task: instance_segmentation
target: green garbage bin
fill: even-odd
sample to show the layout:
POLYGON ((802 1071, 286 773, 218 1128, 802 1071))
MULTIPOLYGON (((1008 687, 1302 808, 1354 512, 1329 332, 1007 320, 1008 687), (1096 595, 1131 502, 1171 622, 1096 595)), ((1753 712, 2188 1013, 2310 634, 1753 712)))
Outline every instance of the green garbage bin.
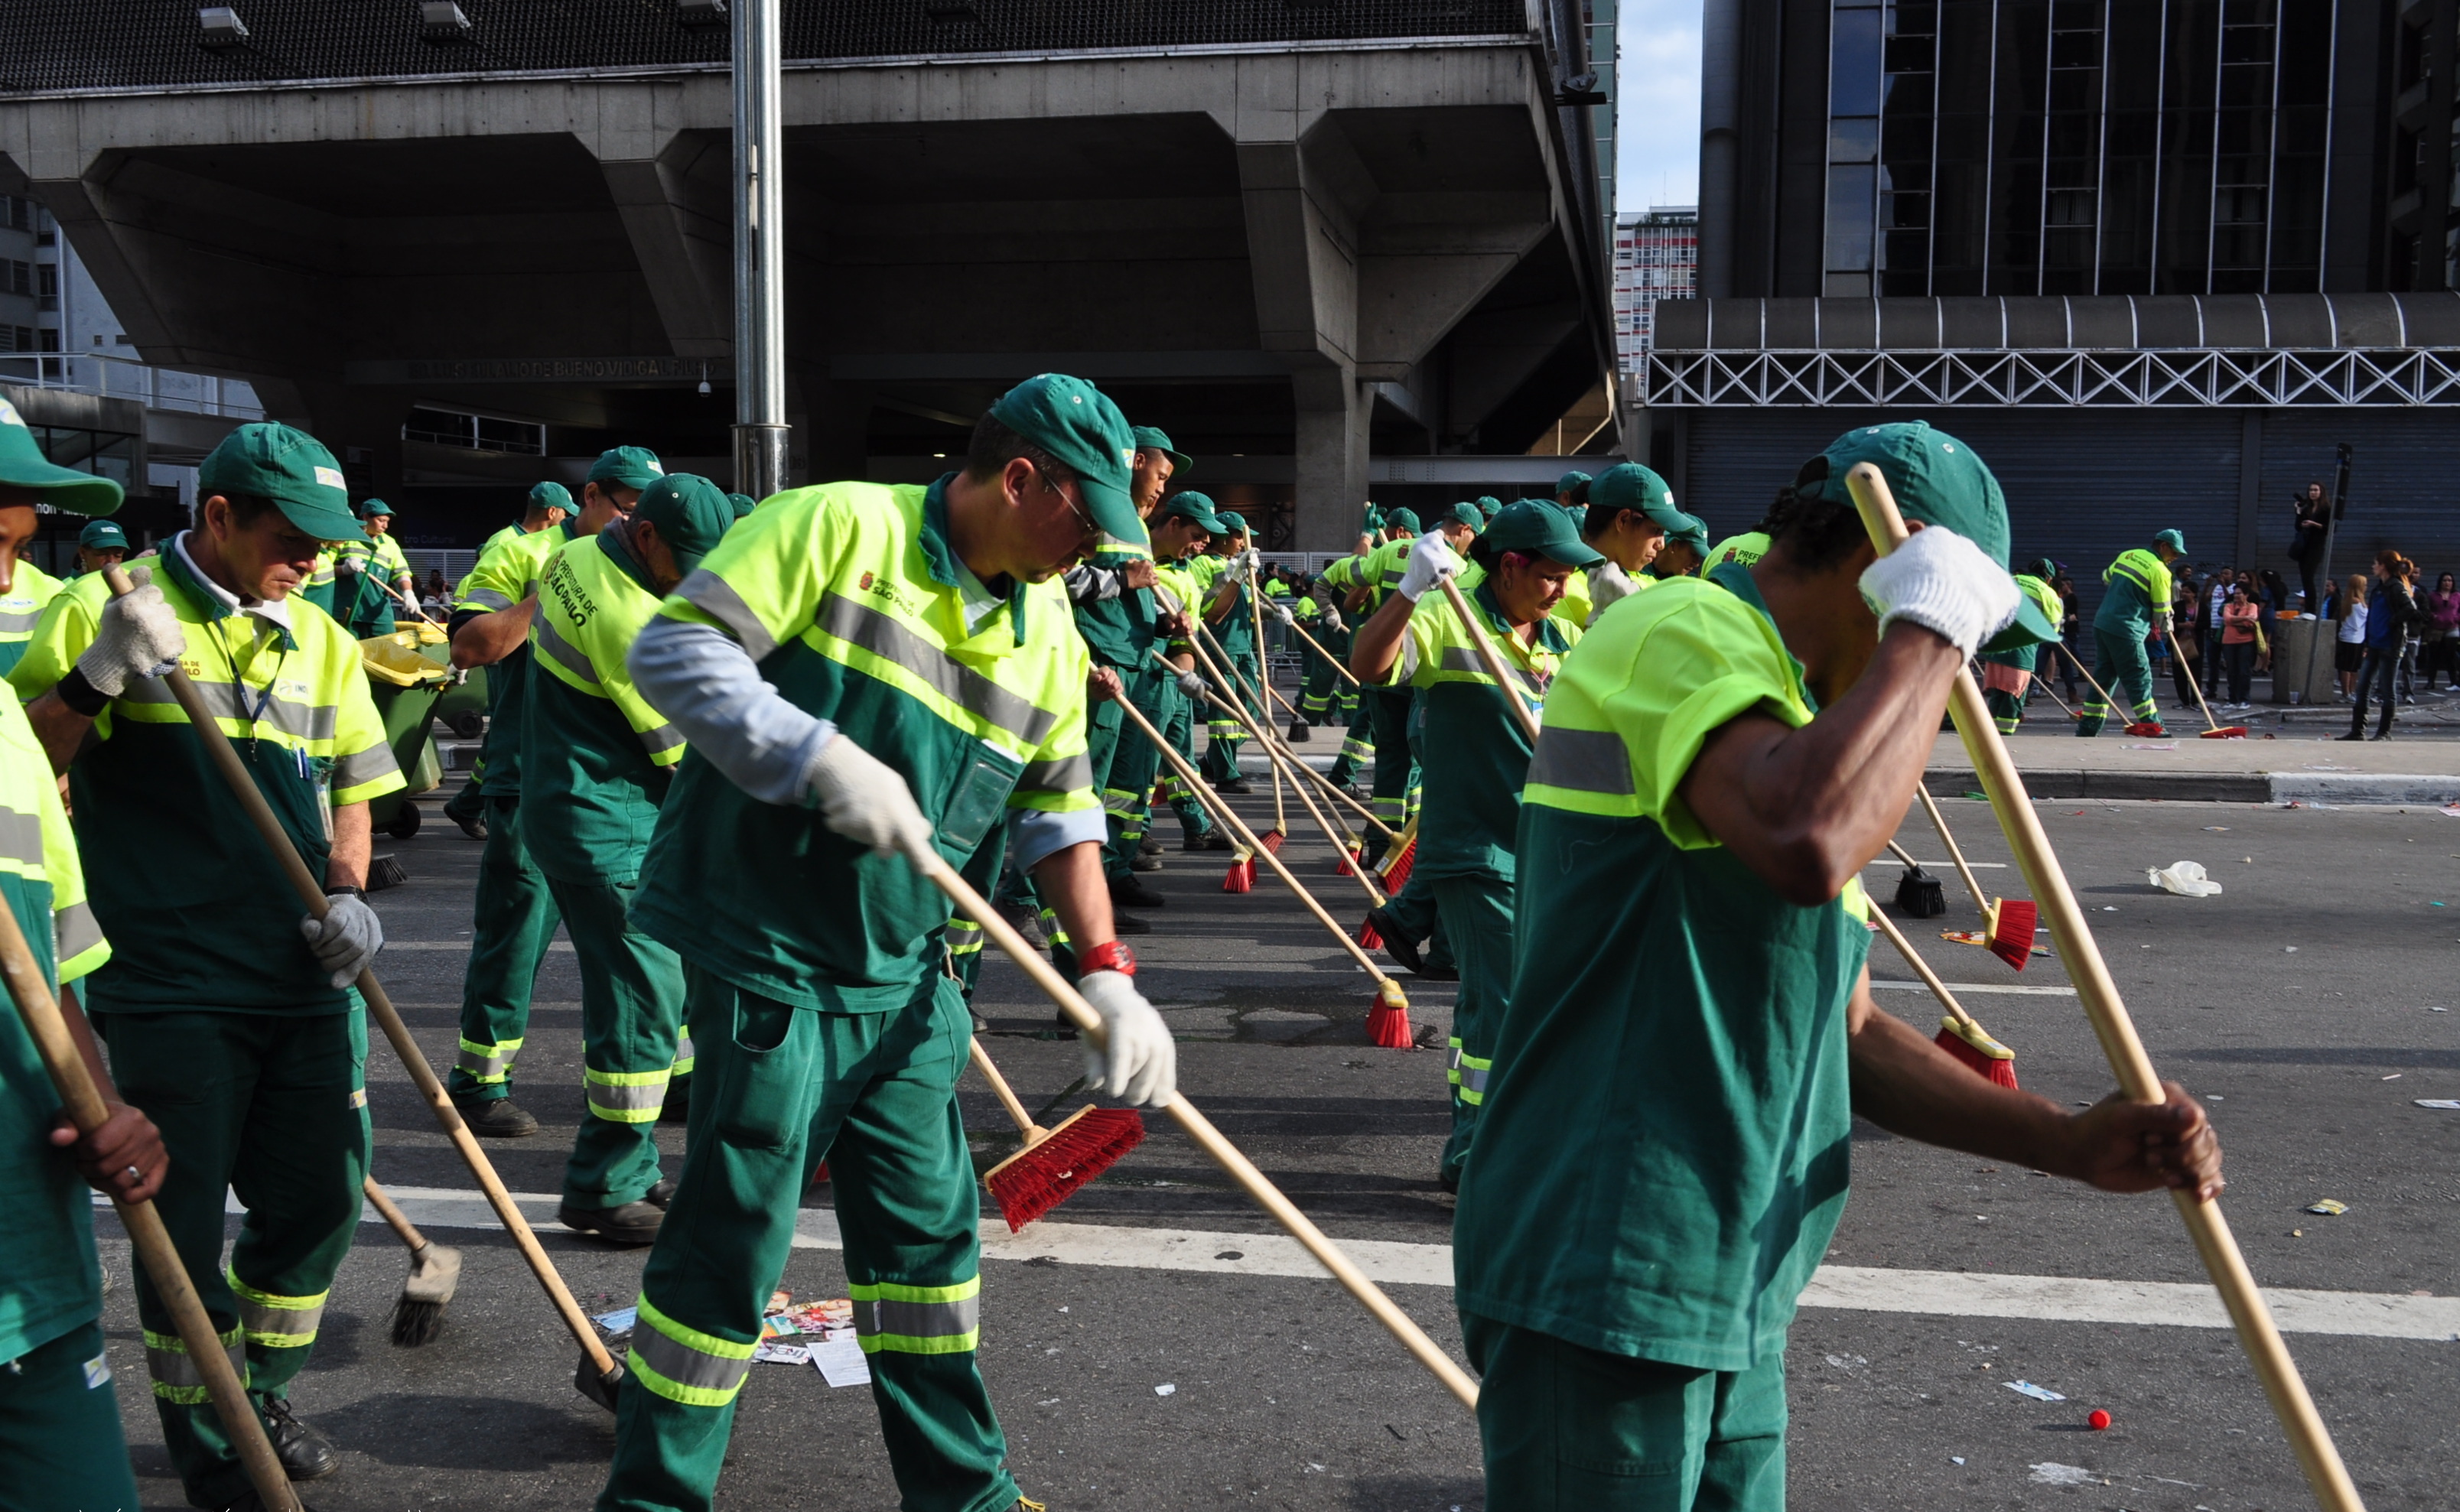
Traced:
POLYGON ((407 781, 406 788, 371 800, 371 820, 375 829, 399 840, 415 835, 422 815, 413 797, 439 787, 442 770, 429 731, 435 707, 453 679, 450 667, 423 653, 417 630, 361 640, 362 655, 372 696, 385 726, 388 740, 407 781))

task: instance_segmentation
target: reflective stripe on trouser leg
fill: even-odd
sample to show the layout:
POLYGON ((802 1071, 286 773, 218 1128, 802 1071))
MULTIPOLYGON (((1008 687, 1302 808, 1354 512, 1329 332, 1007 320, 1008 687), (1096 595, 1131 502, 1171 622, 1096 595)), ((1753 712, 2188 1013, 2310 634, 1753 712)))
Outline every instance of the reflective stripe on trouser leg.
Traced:
POLYGON ((1442 1168, 1455 1180, 1470 1153, 1493 1060, 1495 1040, 1506 1007, 1512 960, 1514 886, 1490 873, 1435 878, 1432 887, 1460 974, 1452 1031, 1459 1043, 1459 1067, 1453 1096, 1453 1128, 1442 1155, 1442 1168))
POLYGON ((2022 701, 2017 695, 2004 690, 1992 689, 1984 692, 1984 700, 2001 733, 2012 735, 2022 722, 2023 712, 2022 701))
POLYGON ((692 1074, 696 1061, 696 1054, 689 1030, 686 1025, 679 1033, 675 1056, 671 1068, 671 1079, 680 1080, 692 1074))
POLYGON ((502 1084, 508 1081, 513 1063, 525 1040, 517 1038, 492 1044, 477 1042, 465 1038, 459 1040, 456 1065, 456 1074, 476 1085, 502 1084))
MULTIPOLYGON (((742 992, 697 970, 687 970, 691 1019, 710 1041, 699 1075, 715 1084, 693 1102, 686 1170, 644 1273, 632 1367, 640 1389, 621 1395, 613 1466, 597 1506, 708 1512, 726 1449, 747 1358, 759 1335, 762 1305, 782 1275, 793 1244, 800 1196, 822 1157, 831 1166, 850 1292, 883 1301, 889 1290, 962 1288, 979 1273, 977 1193, 954 1092, 970 1027, 955 984, 936 975, 906 1007, 884 1013, 818 1015, 742 992)), ((1011 1505, 1019 1492, 1002 1466, 1006 1448, 971 1350, 925 1354, 883 1348, 870 1354, 874 1396, 903 1507, 919 1512, 974 1512, 1011 1505)))
POLYGON ((237 1304, 244 1334, 248 1342, 282 1348, 303 1348, 313 1343, 320 1327, 322 1315, 330 1289, 306 1295, 286 1295, 247 1286, 232 1269, 225 1271, 225 1281, 237 1304))
MULTIPOLYGON (((1129 875, 1149 830, 1150 796, 1162 759, 1151 741, 1137 728, 1124 727, 1113 759, 1105 788, 1126 794, 1124 806, 1106 814, 1105 876, 1129 875)), ((1148 670, 1133 676, 1127 684, 1131 704, 1158 729, 1177 692, 1160 670, 1148 670)))
POLYGON ((972 1352, 979 1342, 979 1276, 950 1286, 918 1287, 891 1283, 849 1284, 854 1321, 859 1344, 864 1354, 894 1353, 930 1354, 972 1352))
MULTIPOLYGON (((204 1404, 211 1399, 203 1374, 188 1352, 185 1342, 177 1333, 158 1333, 150 1329, 142 1331, 149 1376, 155 1396, 164 1401, 187 1405, 204 1404)), ((219 1335, 228 1360, 243 1384, 247 1380, 248 1369, 243 1328, 235 1327, 219 1335)))
POLYGON ((684 992, 681 960, 668 946, 629 927, 629 909, 637 883, 549 878, 555 901, 574 944, 582 989, 582 1030, 588 1119, 582 1121, 564 1174, 562 1198, 576 1208, 604 1209, 642 1200, 662 1176, 654 1129, 669 1088, 681 1039, 684 992))
MULTIPOLYGON (((474 900, 472 947, 464 976, 460 1030, 465 1058, 492 1059, 490 1051, 521 1043, 536 978, 560 919, 545 879, 531 860, 521 835, 518 799, 488 799, 488 832, 474 900)), ((483 1081, 457 1062, 448 1080, 449 1091, 486 1098, 509 1095, 510 1055, 504 1055, 505 1064, 493 1080, 483 1081)))
MULTIPOLYGON (((1410 747, 1408 729, 1412 696, 1410 689, 1376 688, 1368 697, 1372 732, 1374 773, 1370 811, 1395 833, 1405 825, 1409 792, 1416 780, 1416 765, 1410 747)), ((1380 846, 1371 853, 1381 855, 1380 846)), ((1370 837, 1370 846, 1380 837, 1370 837)))

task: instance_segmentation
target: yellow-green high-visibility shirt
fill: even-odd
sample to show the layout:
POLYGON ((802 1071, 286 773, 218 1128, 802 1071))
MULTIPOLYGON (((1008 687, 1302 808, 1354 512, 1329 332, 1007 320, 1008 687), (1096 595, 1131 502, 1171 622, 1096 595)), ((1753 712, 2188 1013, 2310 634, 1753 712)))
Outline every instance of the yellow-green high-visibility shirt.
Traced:
POLYGON ((1859 892, 1808 908, 1786 902, 1706 831, 1679 792, 1707 737, 1736 717, 1755 711, 1795 727, 1813 718, 1813 704, 1747 571, 1728 564, 1704 579, 1673 578, 1606 614, 1563 660, 1524 790, 1517 850, 1516 969, 1454 1224, 1456 1299, 1461 1310, 1603 1352, 1704 1370, 1743 1371, 1781 1349, 1799 1293, 1822 1257, 1846 1198, 1852 1113, 1844 1020, 1870 941, 1859 892))
POLYGON ((307 600, 329 615, 334 612, 337 587, 337 566, 344 543, 328 541, 321 543, 309 574, 299 591, 307 600))
MULTIPOLYGON (((899 772, 937 831, 938 850, 980 890, 996 881, 1009 810, 1099 814, 1087 751, 1085 682, 1091 663, 1061 580, 1010 584, 1007 600, 968 628, 963 568, 949 543, 944 496, 949 475, 928 487, 839 482, 781 493, 736 525, 662 605, 661 615, 720 629, 739 641, 778 693, 899 772)), ((754 800, 695 752, 687 754, 661 812, 632 912, 636 925, 711 975, 752 992, 821 1012, 881 1012, 904 1006, 926 973, 939 968, 949 902, 900 855, 879 855, 829 830, 818 814, 754 800)))
MULTIPOLYGON (((235 801, 163 680, 133 678, 102 711, 70 772, 72 805, 95 915, 117 949, 87 988, 90 1009, 120 1012, 223 1011, 300 1016, 348 1012, 351 996, 331 986, 299 934, 302 904, 235 801)), ((329 853, 329 812, 405 787, 369 688, 358 643, 326 613, 298 598, 284 600, 288 626, 231 606, 177 549, 167 548, 150 565, 187 640, 180 659, 312 874, 322 878, 329 853)), ((57 596, 9 682, 28 702, 57 684, 92 641, 108 586, 95 573, 57 596)))
POLYGON ((398 541, 389 534, 381 537, 367 537, 339 543, 337 551, 335 618, 357 632, 368 634, 381 633, 396 611, 408 614, 400 598, 387 587, 414 590, 414 578, 398 541), (347 601, 340 597, 338 584, 346 578, 338 571, 341 563, 353 564, 353 574, 347 577, 351 592, 347 601))
POLYGON ((551 557, 541 580, 539 608, 528 639, 532 651, 521 744, 523 840, 541 872, 568 881, 635 881, 670 779, 686 749, 682 735, 637 692, 626 662, 629 648, 661 603, 645 568, 624 544, 619 524, 611 524, 597 536, 573 542, 551 557))
POLYGON ((2153 618, 2170 616, 2174 594, 2172 571, 2155 553, 2138 547, 2122 553, 2102 575, 2106 590, 2093 620, 2096 631, 2141 638, 2150 632, 2153 618))
MULTIPOLYGON (((1255 644, 1247 587, 1241 586, 1234 591, 1231 607, 1220 620, 1205 620, 1206 627, 1219 643, 1223 652, 1237 658, 1254 654, 1255 644)), ((1217 591, 1220 577, 1230 564, 1227 557, 1210 554, 1200 554, 1186 559, 1186 573, 1197 588, 1197 598, 1190 613, 1200 620, 1217 591)))
MULTIPOLYGON (((480 557, 457 592, 451 617, 456 626, 468 616, 515 608, 538 592, 541 577, 552 556, 573 539, 572 521, 562 527, 500 537, 480 557)), ((489 722, 479 755, 481 795, 498 798, 518 797, 521 790, 520 739, 524 723, 522 712, 532 655, 525 642, 487 668, 489 722)))
POLYGON ((16 560, 9 588, 0 591, 0 674, 4 674, 24 656, 43 609, 64 586, 63 582, 23 557, 16 560))
MULTIPOLYGON (((1203 591, 1189 569, 1190 558, 1176 562, 1156 564, 1157 577, 1167 596, 1156 595, 1156 609, 1167 613, 1173 599, 1191 617, 1199 614, 1204 596, 1203 591)), ((1192 649, 1189 640, 1182 637, 1169 640, 1166 649, 1173 653, 1189 653, 1192 649)))
POLYGON ((1387 685, 1414 687, 1424 730, 1421 758, 1426 811, 1441 815, 1441 823, 1422 826, 1416 866, 1431 879, 1477 873, 1514 880, 1516 836, 1531 747, 1504 699, 1511 696, 1540 716, 1564 654, 1580 639, 1581 630, 1552 618, 1540 620, 1529 646, 1511 634, 1492 591, 1482 585, 1463 595, 1514 678, 1508 694, 1491 675, 1467 626, 1439 591, 1422 596, 1411 613, 1387 685))
POLYGON ((1771 547, 1771 538, 1767 533, 1754 530, 1738 534, 1720 542, 1711 550, 1704 570, 1721 565, 1731 564, 1748 567, 1759 561, 1771 547))
MULTIPOLYGON (((2039 578, 2021 573, 2012 575, 2017 587, 2045 614, 2051 624, 2059 624, 2063 612, 2063 603, 2055 589, 2039 578)), ((1979 654, 1978 660, 2030 671, 2035 666, 2042 648, 2038 645, 2027 644, 2009 651, 1979 654)))
MULTIPOLYGON (((102 1301, 93 1234, 91 1192, 73 1168, 67 1151, 53 1149, 47 1141, 60 1101, 20 1015, 0 1012, 0 1140, 12 1154, 0 1164, 0 1198, 10 1220, 0 1230, 0 1359, 16 1359, 97 1317, 102 1301)), ((12 912, 38 971, 53 985, 84 976, 111 954, 85 896, 78 850, 48 760, 17 701, 0 698, 0 894, 12 912)))

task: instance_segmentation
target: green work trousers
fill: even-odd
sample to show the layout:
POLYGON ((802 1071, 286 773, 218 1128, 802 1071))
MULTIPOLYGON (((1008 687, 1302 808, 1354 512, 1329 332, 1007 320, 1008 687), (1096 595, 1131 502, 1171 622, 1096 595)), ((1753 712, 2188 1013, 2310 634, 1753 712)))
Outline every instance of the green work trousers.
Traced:
POLYGON ((1482 1378, 1477 1412, 1484 1457, 1487 1512, 1781 1512, 1785 1504, 1785 1435, 1788 1418, 1782 1352, 1771 1352, 1750 1371, 1716 1372, 1593 1351, 1561 1339, 1464 1312, 1461 1316, 1467 1354, 1482 1378))
MULTIPOLYGON (((1207 780, 1217 785, 1243 780, 1238 758, 1247 736, 1244 726, 1226 710, 1217 705, 1208 705, 1208 742, 1200 769, 1207 780)), ((1262 698, 1261 666, 1253 652, 1233 651, 1227 669, 1232 686, 1226 696, 1255 718, 1269 719, 1268 711, 1259 717, 1255 700, 1262 698)))
POLYGON ((1431 885, 1457 957, 1460 977, 1448 1046, 1453 1124, 1441 1160, 1442 1173, 1455 1185, 1470 1151, 1493 1060, 1495 1035, 1504 1018, 1513 967, 1514 884, 1491 872, 1433 878, 1431 885))
MULTIPOLYGON (((1103 805, 1108 834, 1114 837, 1123 826, 1125 813, 1136 796, 1113 781, 1113 772, 1129 740, 1142 744, 1141 737, 1129 730, 1123 707, 1116 702, 1107 700, 1088 704, 1086 723, 1087 747, 1091 785, 1103 805)), ((1113 668, 1122 677, 1123 685, 1133 682, 1134 673, 1113 668)), ((1112 873, 1106 848, 1105 872, 1112 873)))
MULTIPOLYGON (((1167 779, 1168 799, 1179 822, 1184 839, 1200 839, 1212 832, 1213 821, 1201 799, 1189 790, 1185 780, 1177 775, 1177 768, 1173 766, 1167 779)), ((1195 704, 1174 687, 1167 724, 1161 728, 1173 750, 1194 767, 1198 764, 1193 743, 1195 704)))
MULTIPOLYGON (((1123 718, 1116 749, 1110 762, 1108 773, 1099 785, 1107 815, 1109 835, 1103 861, 1106 877, 1127 876, 1150 827, 1150 797, 1162 760, 1151 738, 1123 718)), ((1127 675, 1126 687, 1132 706, 1158 730, 1164 726, 1171 702, 1180 699, 1171 671, 1156 667, 1127 675)))
POLYGON ((0 1362, 0 1506, 43 1512, 47 1509, 72 1509, 75 1512, 139 1512, 139 1503, 98 1320, 91 1320, 11 1361, 0 1362))
MULTIPOLYGON (((2126 701, 2131 724, 2158 720, 2158 708, 2153 697, 2152 670, 2143 634, 2135 631, 2109 632, 2096 627, 2093 633, 2095 651, 2093 678, 2110 696, 2126 701)), ((2111 710, 2099 693, 2087 692, 2081 705, 2077 732, 2080 737, 2097 736, 2111 710)))
POLYGON ((520 831, 519 798, 494 797, 487 800, 488 836, 484 844, 475 898, 472 948, 465 971, 457 1059, 447 1084, 454 1096, 478 1102, 510 1095, 513 1064, 525 1037, 526 1020, 538 973, 559 923, 556 904, 545 878, 531 859, 520 831))
POLYGON ((1424 939, 1428 943, 1422 958, 1432 969, 1449 969, 1456 964, 1451 937, 1433 883, 1413 866, 1402 888, 1389 898, 1384 913, 1400 927, 1411 944, 1424 939))
POLYGON ((872 1370, 872 1389, 904 1512, 1006 1512, 1020 1493, 1003 1464, 1007 1447, 977 1365, 979 1262, 977 1188, 955 1093, 971 1034, 957 983, 934 973, 901 1010, 840 1015, 795 1008, 745 991, 688 965, 691 1018, 710 1052, 707 1094, 692 1100, 684 1176, 645 1270, 610 1476, 595 1505, 599 1512, 701 1512, 710 1507, 767 1300, 785 1270, 802 1194, 823 1159, 830 1166, 857 1335, 872 1370))
POLYGON ((549 876, 547 885, 574 945, 581 980, 585 1087, 589 1116, 582 1123, 563 1180, 562 1200, 575 1208, 604 1210, 642 1200, 661 1177, 655 1129, 678 1059, 684 1002, 682 960, 670 948, 629 927, 627 914, 638 881, 573 880, 549 876))
MULTIPOLYGON (((1364 698, 1371 707, 1374 777, 1369 808, 1376 818, 1397 834, 1408 818, 1410 795, 1417 785, 1417 767, 1409 735, 1413 694, 1409 687, 1368 689, 1364 698)), ((1381 836, 1370 832, 1368 843, 1371 859, 1380 854, 1381 836)))
MULTIPOLYGON (((363 1082, 365 1025, 355 1005, 350 1012, 302 1016, 221 1012, 96 1015, 120 1094, 157 1125, 173 1159, 163 1187, 154 1201, 197 1292, 254 1399, 282 1398, 312 1353, 331 1282, 357 1231, 371 1138, 363 1082), (247 1210, 226 1270, 222 1264, 226 1189, 247 1210)), ((249 1483, 202 1381, 150 1276, 138 1267, 134 1281, 153 1387, 170 1458, 194 1506, 219 1509, 240 1497, 249 1483)))
MULTIPOLYGON (((1346 719, 1356 692, 1326 657, 1310 645, 1304 654, 1304 679, 1297 706, 1303 719, 1311 725, 1328 724, 1346 719)), ((1332 632, 1319 628, 1309 630, 1315 640, 1334 656, 1346 655, 1350 634, 1347 629, 1332 632)))
POLYGON ((1372 727, 1378 690, 1369 688, 1355 693, 1352 710, 1342 745, 1327 775, 1335 787, 1347 788, 1360 769, 1373 759, 1372 727))
POLYGON ((482 779, 478 772, 474 771, 471 777, 442 808, 447 818, 456 820, 482 818, 487 812, 486 802, 481 792, 482 779))

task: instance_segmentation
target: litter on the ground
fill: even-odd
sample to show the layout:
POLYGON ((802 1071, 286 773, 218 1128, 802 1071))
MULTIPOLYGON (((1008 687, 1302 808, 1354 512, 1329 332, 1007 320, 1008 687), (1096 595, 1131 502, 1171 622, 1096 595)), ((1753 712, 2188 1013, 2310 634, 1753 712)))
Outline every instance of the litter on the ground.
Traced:
POLYGON ((2460 804, 2454 804, 2440 808, 2437 811, 2445 816, 2460 818, 2460 804))
POLYGON ((2088 1415, 2088 1425, 2090 1430, 2097 1432, 2107 1430, 2112 1422, 2111 1415, 2102 1409, 2094 1409, 2088 1415))
POLYGON ((1966 1463, 1965 1458, 1959 1456, 1950 1456, 1952 1463, 1961 1466, 1966 1463))
POLYGON ((2199 863, 2181 859, 2167 868, 2147 870, 2148 883, 2174 894, 2191 897, 2207 897, 2220 894, 2223 891, 2221 885, 2210 880, 2204 867, 2199 863))
POLYGON ((2302 1210, 2311 1213, 2329 1216, 2336 1216, 2345 1213, 2348 1209, 2345 1204, 2334 1199, 2323 1199, 2305 1207, 2302 1210))
POLYGON ((2445 1110, 2460 1110, 2460 1099, 2413 1099, 2413 1104, 2424 1108, 2445 1110))
POLYGON ((637 1322, 637 1306, 618 1310, 603 1314, 594 1315, 592 1321, 611 1334, 622 1333, 635 1327, 637 1322))
POLYGON ((2123 748, 2138 750, 2174 750, 2178 748, 2177 742, 2152 743, 2148 742, 2127 745, 2123 748))
POLYGON ((2104 1479, 2089 1469, 2051 1461, 2030 1465, 2032 1482, 2052 1485, 2096 1485, 2108 1483, 2104 1479))
POLYGON ((2386 1082, 2393 1080, 2398 1080, 2402 1078, 2403 1073, 2393 1073, 2382 1077, 2381 1080, 2386 1082))
POLYGON ((2205 832, 2211 832, 2221 833, 2230 832, 2231 827, 2210 826, 2202 827, 2205 832))
POLYGON ((2118 906, 2103 906, 2101 912, 2119 912, 2118 906))
POLYGON ((755 1344, 753 1359, 756 1362, 805 1365, 810 1363, 808 1347, 805 1343, 768 1339, 755 1344))
POLYGON ((807 1343, 809 1357, 832 1388, 869 1384, 871 1376, 867 1359, 856 1336, 850 1332, 807 1343))
POLYGON ((2449 1012, 2449 1008, 2442 1006, 2428 1006, 2427 1011, 2434 1013, 2445 1013, 2449 1012))
POLYGON ((1167 1397, 1175 1395, 1177 1388, 1175 1383, 1166 1383, 1157 1384, 1154 1389, 1157 1396, 1167 1397))
POLYGON ((2006 1388, 2027 1397, 2046 1402, 2054 1402, 2067 1400, 2064 1395, 2025 1380, 2002 1382, 2006 1388))
POLYGON ((1988 802, 1986 792, 1967 790, 1963 795, 1965 799, 1974 801, 1988 802))

